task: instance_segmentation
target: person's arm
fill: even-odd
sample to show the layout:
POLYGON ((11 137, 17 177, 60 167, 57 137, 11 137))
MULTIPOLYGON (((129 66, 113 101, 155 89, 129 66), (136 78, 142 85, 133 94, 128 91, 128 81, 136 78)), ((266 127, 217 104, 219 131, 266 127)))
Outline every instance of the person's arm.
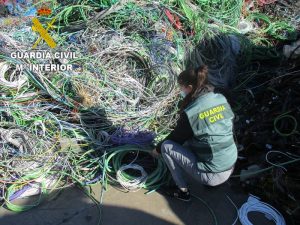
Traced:
POLYGON ((191 127, 187 116, 185 112, 184 112, 182 113, 181 114, 179 120, 178 118, 177 124, 174 130, 162 141, 158 143, 155 149, 159 154, 161 151, 161 147, 162 143, 166 140, 170 140, 182 145, 184 142, 192 137, 193 137, 193 131, 191 127))

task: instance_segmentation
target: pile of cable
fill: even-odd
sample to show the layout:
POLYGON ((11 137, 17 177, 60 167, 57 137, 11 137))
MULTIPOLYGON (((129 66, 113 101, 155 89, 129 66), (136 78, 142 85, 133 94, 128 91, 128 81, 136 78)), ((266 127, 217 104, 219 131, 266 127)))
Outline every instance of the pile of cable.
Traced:
MULTIPOLYGON (((39 194, 41 199, 53 190, 61 189, 76 184, 84 186, 100 182, 104 185, 109 182, 130 191, 142 188, 154 190, 164 183, 168 174, 166 167, 161 159, 151 159, 149 145, 166 137, 174 127, 178 117, 179 89, 176 83, 178 74, 188 66, 194 67, 203 63, 210 66, 209 80, 216 86, 231 87, 236 97, 233 107, 239 118, 236 125, 239 142, 248 151, 269 143, 288 150, 294 148, 291 143, 298 143, 298 112, 297 107, 299 94, 296 89, 299 77, 293 70, 298 67, 286 67, 287 63, 280 63, 281 57, 277 50, 279 40, 290 41, 295 30, 295 23, 290 24, 288 17, 265 14, 262 7, 256 5, 250 6, 242 0, 172 1, 76 1, 50 2, 52 13, 49 17, 35 15, 43 25, 55 20, 49 34, 58 43, 55 51, 76 53, 76 59, 15 58, 11 54, 15 52, 23 53, 32 48, 40 35, 32 30, 32 23, 30 17, 5 21, 8 25, 0 29, 0 159, 0 197, 11 210, 21 211, 29 209, 41 202, 21 208, 14 204, 14 200, 32 193, 39 194), (32 71, 28 68, 20 72, 16 68, 21 64, 68 64, 72 66, 72 71, 32 71), (285 102, 282 108, 275 106, 285 102)), ((274 176, 279 179, 274 185, 287 186, 280 171, 274 176)), ((36 51, 49 49, 44 41, 37 46, 36 51)), ((274 165, 278 164, 270 154, 265 158, 274 165)), ((296 173, 290 173, 293 183, 297 178, 296 173)), ((41 7, 43 3, 37 3, 36 8, 41 7)))

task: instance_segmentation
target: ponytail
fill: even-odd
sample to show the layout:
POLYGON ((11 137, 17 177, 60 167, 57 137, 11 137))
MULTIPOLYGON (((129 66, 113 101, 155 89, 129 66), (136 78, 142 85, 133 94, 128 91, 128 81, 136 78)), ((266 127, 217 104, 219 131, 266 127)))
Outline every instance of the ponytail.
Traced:
POLYGON ((195 69, 191 69, 183 71, 178 77, 178 83, 181 85, 186 85, 184 86, 192 85, 193 89, 192 90, 184 99, 181 107, 180 112, 182 112, 186 106, 196 99, 198 96, 202 91, 208 84, 208 68, 206 65, 202 65, 195 69))
POLYGON ((205 65, 198 67, 195 71, 195 73, 197 77, 197 83, 194 90, 193 97, 197 97, 198 95, 208 83, 208 67, 205 65))

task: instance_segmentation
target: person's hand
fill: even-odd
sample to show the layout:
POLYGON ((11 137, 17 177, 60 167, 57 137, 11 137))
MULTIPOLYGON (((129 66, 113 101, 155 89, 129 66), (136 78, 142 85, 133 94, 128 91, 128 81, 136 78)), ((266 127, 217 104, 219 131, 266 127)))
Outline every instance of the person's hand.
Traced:
POLYGON ((151 155, 155 158, 158 158, 160 155, 161 154, 157 152, 156 149, 154 149, 151 151, 151 155))

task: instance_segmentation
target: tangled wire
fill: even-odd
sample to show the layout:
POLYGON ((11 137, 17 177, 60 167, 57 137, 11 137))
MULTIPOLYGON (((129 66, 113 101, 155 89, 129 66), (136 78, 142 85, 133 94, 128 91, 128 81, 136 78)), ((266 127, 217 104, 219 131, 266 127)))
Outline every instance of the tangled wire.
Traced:
MULTIPOLYGON (((77 1, 52 2, 52 14, 48 17, 37 17, 44 24, 57 19, 49 33, 57 43, 57 51, 75 52, 77 57, 70 59, 11 58, 11 52, 25 52, 32 48, 39 35, 32 31, 30 17, 20 20, 14 24, 9 24, 0 31, 0 191, 1 198, 9 209, 19 211, 27 210, 39 203, 48 192, 75 184, 88 185, 100 182, 104 185, 108 183, 121 185, 127 192, 142 188, 154 190, 167 181, 168 174, 164 162, 149 157, 150 145, 164 138, 176 124, 179 99, 176 83, 178 73, 187 67, 195 67, 200 64, 208 64, 210 68, 209 81, 220 88, 231 88, 233 97, 233 108, 238 116, 236 122, 236 132, 241 152, 251 165, 251 149, 265 150, 266 144, 272 145, 272 150, 284 150, 279 153, 267 154, 263 162, 282 170, 275 172, 273 184, 282 190, 296 179, 293 172, 289 182, 282 182, 285 170, 275 165, 282 162, 273 155, 289 155, 284 161, 298 158, 297 151, 292 156, 285 151, 294 151, 299 142, 298 120, 299 116, 297 85, 299 81, 299 68, 292 62, 289 67, 278 51, 280 41, 294 41, 296 13, 284 16, 264 14, 268 7, 279 7, 281 3, 249 7, 241 0, 211 1, 125 1, 77 1), (72 71, 46 71, 16 70, 19 64, 72 64, 72 71), (41 196, 35 205, 21 206, 14 204, 13 200, 30 194, 33 190, 41 196), (248 28, 244 29, 240 22, 241 17, 248 28)), ((37 50, 48 49, 46 43, 39 43, 37 50)))

